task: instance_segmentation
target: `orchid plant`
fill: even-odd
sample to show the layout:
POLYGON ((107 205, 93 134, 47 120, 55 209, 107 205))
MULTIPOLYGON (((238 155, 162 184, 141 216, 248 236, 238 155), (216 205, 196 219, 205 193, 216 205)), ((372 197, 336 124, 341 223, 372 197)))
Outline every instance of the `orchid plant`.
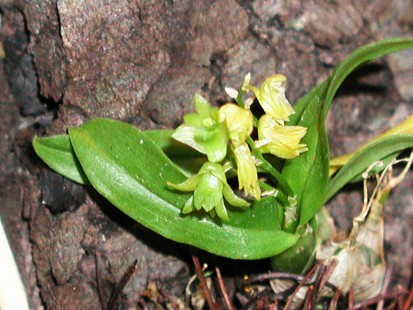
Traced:
POLYGON ((319 233, 326 224, 323 205, 346 184, 361 179, 361 175, 372 163, 380 160, 389 161, 405 149, 413 146, 412 118, 353 153, 330 161, 329 145, 325 125, 326 117, 336 91, 350 73, 365 63, 390 53, 413 47, 413 39, 389 39, 359 48, 338 65, 329 78, 309 92, 294 105, 290 104, 285 95, 286 77, 280 74, 269 77, 258 87, 251 85, 251 76, 247 75, 239 89, 225 88, 233 101, 216 108, 200 95, 194 97, 195 113, 185 115, 183 123, 175 131, 167 130, 140 131, 124 122, 107 119, 93 119, 81 126, 68 129, 68 134, 34 139, 33 146, 39 157, 55 171, 77 183, 91 186, 115 206, 132 218, 155 232, 167 238, 203 249, 214 254, 234 259, 259 259, 271 257, 274 269, 292 272, 303 272, 312 264, 318 245, 326 238, 319 233), (260 109, 250 109, 258 104, 260 109), (255 115, 251 110, 261 110, 255 115))

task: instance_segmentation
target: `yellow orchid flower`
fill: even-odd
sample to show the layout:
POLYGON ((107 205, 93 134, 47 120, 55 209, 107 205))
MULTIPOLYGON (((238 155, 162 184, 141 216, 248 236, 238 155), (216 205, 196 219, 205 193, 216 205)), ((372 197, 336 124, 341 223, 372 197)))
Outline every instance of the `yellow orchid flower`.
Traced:
POLYGON ((259 119, 258 130, 258 135, 259 139, 256 143, 256 146, 260 148, 261 152, 266 153, 270 153, 280 158, 288 159, 299 156, 299 154, 308 150, 306 144, 301 144, 299 143, 306 133, 307 129, 305 127, 297 126, 285 126, 281 125, 269 115, 264 115, 259 119))
POLYGON ((252 156, 248 146, 246 142, 236 147, 232 147, 232 149, 235 159, 237 167, 237 173, 238 177, 239 189, 244 191, 247 196, 253 197, 256 199, 260 199, 261 194, 261 190, 258 181, 258 176, 254 158, 252 156))
POLYGON ((251 134, 253 130, 253 115, 249 109, 242 108, 232 103, 228 103, 220 107, 219 112, 219 122, 225 122, 228 130, 230 139, 233 145, 236 147, 244 143, 251 134))
POLYGON ((249 85, 245 87, 253 91, 260 104, 264 110, 266 114, 270 116, 280 124, 283 125, 285 120, 286 122, 290 115, 295 113, 295 112, 285 95, 285 86, 286 76, 279 74, 273 76, 266 79, 261 85, 259 90, 253 86, 249 85))

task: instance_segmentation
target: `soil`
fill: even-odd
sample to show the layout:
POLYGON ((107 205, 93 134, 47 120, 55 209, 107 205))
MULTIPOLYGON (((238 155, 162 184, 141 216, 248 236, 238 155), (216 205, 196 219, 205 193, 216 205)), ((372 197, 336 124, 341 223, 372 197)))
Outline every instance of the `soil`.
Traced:
MULTIPOLYGON (((34 154, 31 145, 32 137, 64 133, 68 127, 80 125, 92 117, 107 117, 126 121, 141 129, 177 127, 184 114, 192 110, 192 97, 197 91, 216 105, 230 100, 224 92, 224 86, 238 87, 247 72, 251 72, 253 84, 258 85, 271 74, 281 73, 287 76, 287 97, 293 103, 328 75, 347 54, 359 46, 389 37, 413 35, 413 3, 406 0, 280 1, 204 0, 128 0, 108 1, 42 0, 20 1, 3 0, 0 4, 1 19, 0 40, 0 150, 2 161, 0 165, 0 212, 21 272, 32 309, 98 309, 109 303, 111 293, 129 267, 137 260, 136 269, 116 300, 120 308, 134 309, 150 283, 157 283, 167 295, 183 298, 185 287, 193 273, 192 249, 164 239, 133 222, 90 189, 71 183, 47 169, 34 154)), ((388 56, 364 67, 349 78, 335 100, 328 118, 328 126, 332 156, 351 151, 382 131, 396 124, 413 112, 413 49, 388 56)), ((407 287, 412 281, 413 174, 395 190, 385 211, 385 242, 388 264, 392 271, 392 288, 398 284, 407 287)), ((345 231, 350 228, 352 218, 361 208, 361 186, 351 186, 327 205, 339 229, 345 231)), ((197 251, 202 261, 220 265, 225 277, 241 276, 245 273, 267 271, 268 262, 242 262, 221 260, 197 251)))

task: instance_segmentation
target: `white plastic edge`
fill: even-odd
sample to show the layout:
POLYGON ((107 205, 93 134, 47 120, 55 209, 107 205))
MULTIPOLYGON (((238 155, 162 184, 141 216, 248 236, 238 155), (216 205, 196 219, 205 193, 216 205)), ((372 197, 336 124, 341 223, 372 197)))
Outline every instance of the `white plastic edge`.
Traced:
POLYGON ((0 217, 0 310, 27 310, 29 309, 25 290, 13 255, 0 217))

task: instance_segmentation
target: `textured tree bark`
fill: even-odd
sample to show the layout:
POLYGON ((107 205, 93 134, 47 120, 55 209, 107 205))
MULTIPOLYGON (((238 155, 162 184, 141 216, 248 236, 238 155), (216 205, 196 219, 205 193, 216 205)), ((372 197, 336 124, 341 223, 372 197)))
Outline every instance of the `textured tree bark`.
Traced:
MULTIPOLYGON (((189 250, 185 247, 163 239, 134 223, 93 192, 71 183, 49 171, 37 161, 30 146, 33 135, 64 133, 68 127, 79 125, 93 117, 108 117, 126 121, 140 128, 171 128, 179 124, 184 114, 192 110, 192 97, 195 92, 201 93, 216 104, 230 100, 222 89, 226 86, 238 87, 246 73, 251 72, 253 83, 258 84, 266 77, 277 72, 287 76, 287 97, 294 102, 325 77, 339 61, 358 46, 387 37, 413 35, 413 4, 409 1, 365 0, 323 1, 163 0, 142 0, 92 1, 54 0, 6 1, 0 3, 2 15, 0 36, 4 52, 0 63, 1 141, 0 210, 21 270, 32 308, 98 309, 109 300, 110 291, 134 260, 138 259, 138 267, 121 295, 120 304, 133 308, 150 280, 160 281, 169 294, 181 297, 189 275, 189 250), (97 271, 97 256, 102 263, 97 271)), ((386 57, 358 72, 345 86, 333 105, 328 124, 333 154, 337 155, 352 150, 377 133, 397 123, 413 111, 413 54, 411 50, 386 57)), ((411 188, 413 180, 411 175, 404 184, 397 188, 386 211, 386 241, 389 264, 393 269, 395 283, 407 284, 411 277, 411 258, 413 209, 411 188)), ((360 189, 356 188, 339 195, 329 206, 336 216, 339 228, 348 229, 351 219, 361 207, 360 189)))

